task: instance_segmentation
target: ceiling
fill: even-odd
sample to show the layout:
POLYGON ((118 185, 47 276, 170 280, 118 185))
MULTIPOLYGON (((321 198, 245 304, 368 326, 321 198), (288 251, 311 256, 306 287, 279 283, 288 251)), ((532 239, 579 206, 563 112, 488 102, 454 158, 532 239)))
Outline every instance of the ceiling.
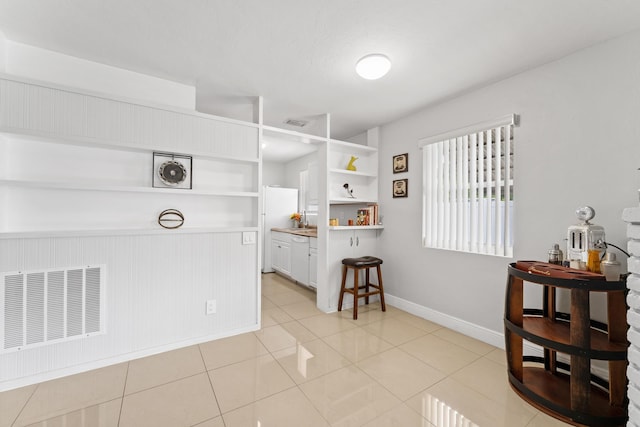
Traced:
POLYGON ((195 86, 198 111, 247 120, 251 119, 253 96, 263 95, 265 124, 307 132, 307 128, 290 128, 282 123, 289 118, 310 120, 311 129, 323 113, 331 113, 332 138, 344 139, 465 92, 550 61, 586 47, 640 28, 640 0, 177 0, 0 0, 0 30, 11 40, 195 86), (388 75, 377 81, 364 81, 354 73, 356 59, 371 53, 385 53, 394 63, 388 75))

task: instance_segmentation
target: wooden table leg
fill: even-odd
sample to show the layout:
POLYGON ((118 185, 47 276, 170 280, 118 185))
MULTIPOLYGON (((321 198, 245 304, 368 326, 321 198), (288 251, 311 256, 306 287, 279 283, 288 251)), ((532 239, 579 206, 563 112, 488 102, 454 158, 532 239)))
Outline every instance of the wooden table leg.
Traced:
MULTIPOLYGON (((575 288, 571 290, 571 311, 570 342, 572 346, 587 349, 591 347, 589 290, 575 288)), ((590 401, 590 358, 585 356, 571 355, 571 377, 570 384, 571 410, 585 413, 589 411, 590 401)))
MULTIPOLYGON (((627 343, 627 331, 628 327, 626 319, 626 314, 625 291, 609 292, 607 296, 608 334, 610 342, 627 343)), ((611 405, 621 406, 625 404, 626 388, 626 377, 627 361, 609 361, 609 396, 611 405)))
POLYGON ((358 304, 359 296, 358 298, 359 278, 359 269, 357 268, 353 268, 354 279, 353 300, 353 319, 357 321, 358 309, 358 304))
MULTIPOLYGON (((543 316, 554 322, 556 321, 556 287, 545 285, 543 289, 543 316)), ((557 373, 557 352, 548 348, 544 348, 544 359, 545 369, 553 373, 557 373)))
MULTIPOLYGON (((523 326, 523 280, 519 278, 509 275, 507 282, 505 310, 505 317, 514 324, 521 327, 523 326)), ((505 329, 505 335, 508 367, 512 375, 521 382, 523 381, 523 339, 518 335, 505 329)))

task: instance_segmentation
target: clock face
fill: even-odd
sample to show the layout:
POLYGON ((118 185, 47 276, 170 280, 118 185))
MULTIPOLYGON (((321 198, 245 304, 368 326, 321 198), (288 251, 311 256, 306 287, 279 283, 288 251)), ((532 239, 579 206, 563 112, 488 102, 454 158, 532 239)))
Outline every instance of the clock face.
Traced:
POLYGON ((576 215, 578 219, 582 221, 587 222, 592 219, 595 215, 595 211, 592 207, 588 206, 583 207, 579 208, 576 211, 576 215))
POLYGON ((177 185, 181 183, 185 180, 187 176, 187 172, 185 168, 181 163, 174 161, 167 161, 162 164, 159 169, 158 172, 160 178, 165 184, 170 185, 177 185))

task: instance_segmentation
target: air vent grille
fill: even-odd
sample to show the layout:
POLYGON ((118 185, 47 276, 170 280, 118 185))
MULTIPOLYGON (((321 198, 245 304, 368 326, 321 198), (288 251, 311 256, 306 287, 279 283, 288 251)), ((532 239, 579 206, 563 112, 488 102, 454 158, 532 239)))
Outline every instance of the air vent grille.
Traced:
POLYGON ((301 128, 307 125, 310 122, 298 119, 288 119, 283 122, 286 124, 292 126, 301 127, 301 128))
POLYGON ((0 321, 3 349, 0 352, 13 351, 51 343, 70 340, 102 333, 104 324, 105 265, 39 271, 0 273, 0 307, 4 308, 0 321))

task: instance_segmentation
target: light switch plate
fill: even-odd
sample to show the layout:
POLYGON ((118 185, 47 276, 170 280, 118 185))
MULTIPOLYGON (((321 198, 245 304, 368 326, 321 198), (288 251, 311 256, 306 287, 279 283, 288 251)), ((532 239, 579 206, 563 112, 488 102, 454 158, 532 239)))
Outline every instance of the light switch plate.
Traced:
POLYGON ((245 245, 252 245, 256 244, 256 232, 243 232, 242 235, 242 244, 245 245))

